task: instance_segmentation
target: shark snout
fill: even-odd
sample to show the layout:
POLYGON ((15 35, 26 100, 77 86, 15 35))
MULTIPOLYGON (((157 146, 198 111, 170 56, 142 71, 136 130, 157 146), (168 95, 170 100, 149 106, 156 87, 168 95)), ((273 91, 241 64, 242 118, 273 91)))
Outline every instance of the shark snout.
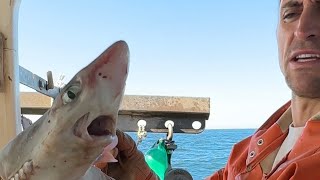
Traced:
POLYGON ((124 88, 128 72, 129 58, 129 49, 127 43, 124 41, 118 41, 112 45, 99 56, 93 63, 88 81, 89 87, 95 88, 98 86, 102 86, 101 88, 109 91, 113 91, 115 94, 119 94, 124 88))

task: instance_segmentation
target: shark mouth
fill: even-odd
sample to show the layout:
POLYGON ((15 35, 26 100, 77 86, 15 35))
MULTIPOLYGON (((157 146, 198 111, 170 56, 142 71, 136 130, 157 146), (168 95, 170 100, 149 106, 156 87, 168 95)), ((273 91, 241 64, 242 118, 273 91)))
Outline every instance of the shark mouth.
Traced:
POLYGON ((89 135, 98 136, 103 136, 110 135, 113 133, 108 128, 112 127, 112 125, 113 119, 109 116, 108 116, 102 115, 104 116, 99 116, 93 120, 90 124, 87 129, 89 135))
POLYGON ((75 123, 73 131, 74 135, 82 139, 90 141, 94 140, 103 139, 107 137, 107 136, 111 136, 113 135, 114 123, 114 119, 110 116, 105 115, 101 115, 97 117, 91 121, 88 119, 89 115, 89 113, 88 113, 83 116, 75 123))

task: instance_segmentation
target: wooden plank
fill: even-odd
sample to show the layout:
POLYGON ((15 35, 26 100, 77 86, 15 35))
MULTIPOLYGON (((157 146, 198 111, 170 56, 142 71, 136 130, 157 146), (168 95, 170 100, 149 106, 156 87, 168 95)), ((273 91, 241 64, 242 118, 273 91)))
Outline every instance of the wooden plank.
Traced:
POLYGON ((21 113, 24 114, 32 114, 41 115, 45 113, 51 106, 52 100, 53 99, 49 97, 40 93, 32 92, 24 92, 20 93, 20 101, 21 113))
MULTIPOLYGON (((135 132, 139 129, 137 124, 139 120, 145 120, 147 125, 144 129, 148 132, 167 132, 167 128, 165 126, 165 121, 170 120, 175 123, 173 129, 175 133, 201 133, 205 128, 205 124, 209 117, 210 113, 210 98, 186 97, 160 96, 143 96, 125 95, 119 110, 119 118, 117 126, 120 129, 127 132, 135 132), (201 124, 198 128, 194 128, 193 123, 201 124)), ((35 92, 21 92, 21 106, 23 114, 42 114, 46 112, 49 107, 50 109, 52 98, 35 92)))
POLYGON ((129 95, 125 95, 121 106, 121 110, 123 114, 132 112, 137 113, 137 112, 150 113, 155 113, 159 112, 164 113, 164 112, 169 113, 186 113, 191 114, 195 113, 196 114, 200 113, 201 114, 205 114, 209 115, 210 109, 210 98, 190 97, 165 96, 145 96, 129 95))
MULTIPOLYGON (((208 117, 210 113, 210 98, 188 97, 160 96, 145 96, 129 95, 125 95, 122 103, 120 107, 120 114, 135 114, 139 113, 156 114, 173 113, 194 114, 201 114, 208 117)), ((23 114, 43 114, 47 109, 51 107, 52 98, 49 97, 36 92, 21 92, 20 95, 21 99, 20 104, 23 114), (35 113, 26 113, 33 111, 35 113)))

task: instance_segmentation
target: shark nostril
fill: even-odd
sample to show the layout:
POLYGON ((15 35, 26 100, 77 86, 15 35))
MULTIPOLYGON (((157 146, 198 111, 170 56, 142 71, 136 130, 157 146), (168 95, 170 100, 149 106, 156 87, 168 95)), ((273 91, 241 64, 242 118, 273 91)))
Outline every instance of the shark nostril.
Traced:
POLYGON ((100 77, 101 75, 103 79, 105 79, 109 77, 105 75, 104 75, 100 72, 98 74, 100 77))

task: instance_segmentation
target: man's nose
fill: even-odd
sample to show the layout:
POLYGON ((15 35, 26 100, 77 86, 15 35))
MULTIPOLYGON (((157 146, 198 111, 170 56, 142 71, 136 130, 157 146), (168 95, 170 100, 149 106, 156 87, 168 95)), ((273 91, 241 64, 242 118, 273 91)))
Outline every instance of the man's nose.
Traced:
POLYGON ((320 9, 312 6, 308 6, 310 7, 305 7, 305 8, 301 14, 299 20, 298 19, 298 24, 294 33, 297 38, 301 40, 306 40, 318 37, 320 36, 320 22, 318 19, 319 15, 320 16, 320 9))

